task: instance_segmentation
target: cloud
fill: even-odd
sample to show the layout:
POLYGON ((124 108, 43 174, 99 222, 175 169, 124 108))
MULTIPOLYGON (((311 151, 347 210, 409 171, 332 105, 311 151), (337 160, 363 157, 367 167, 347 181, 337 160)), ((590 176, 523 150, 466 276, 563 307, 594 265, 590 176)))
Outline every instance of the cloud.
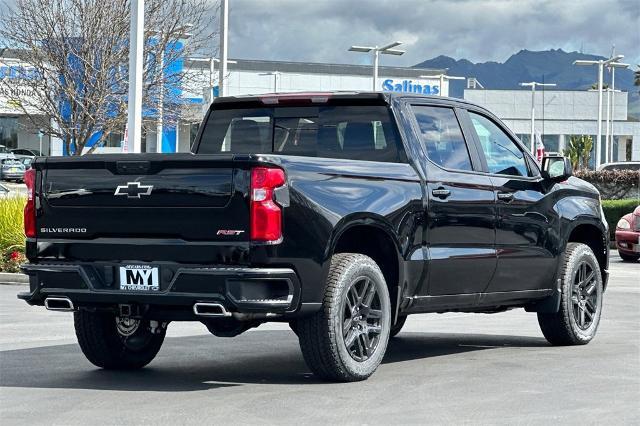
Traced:
POLYGON ((520 0, 516 1, 498 0, 389 0, 367 1, 345 0, 230 0, 230 56, 253 59, 348 63, 368 63, 371 59, 365 55, 346 51, 351 44, 367 45, 387 43, 396 40, 404 41, 407 53, 402 57, 388 56, 382 58, 382 65, 410 66, 441 54, 475 61, 503 61, 520 49, 539 50, 561 48, 567 51, 581 50, 605 56, 610 54, 612 44, 634 64, 640 62, 640 3, 636 0, 520 0))

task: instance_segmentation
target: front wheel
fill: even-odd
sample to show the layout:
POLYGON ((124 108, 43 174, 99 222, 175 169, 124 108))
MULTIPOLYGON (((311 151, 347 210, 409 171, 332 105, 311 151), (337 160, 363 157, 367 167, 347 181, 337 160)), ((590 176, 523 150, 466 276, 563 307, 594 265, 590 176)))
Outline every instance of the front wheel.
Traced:
POLYGON ((165 328, 157 329, 155 334, 151 332, 149 321, 115 317, 113 313, 101 312, 91 312, 82 310, 74 313, 74 322, 77 339, 83 353, 90 362, 99 367, 107 369, 138 369, 143 367, 153 360, 161 348, 165 335, 165 328))
POLYGON ((560 273, 561 285, 561 299, 559 311, 555 313, 538 313, 538 321, 544 336, 552 345, 577 345, 586 344, 592 340, 596 333, 601 318, 603 293, 603 283, 598 262, 593 252, 587 245, 578 243, 568 243, 562 262, 560 273))
POLYGON ((639 258, 640 260, 640 254, 636 255, 631 255, 623 253, 619 251, 617 252, 622 260, 622 261, 629 262, 634 262, 638 261, 639 258))
POLYGON ((347 382, 364 380, 373 374, 382 360, 386 350, 390 333, 391 307, 388 291, 384 277, 377 264, 369 257, 359 254, 340 253, 333 256, 327 281, 322 309, 313 316, 298 320, 296 327, 303 356, 310 369, 319 377, 330 380, 347 382))

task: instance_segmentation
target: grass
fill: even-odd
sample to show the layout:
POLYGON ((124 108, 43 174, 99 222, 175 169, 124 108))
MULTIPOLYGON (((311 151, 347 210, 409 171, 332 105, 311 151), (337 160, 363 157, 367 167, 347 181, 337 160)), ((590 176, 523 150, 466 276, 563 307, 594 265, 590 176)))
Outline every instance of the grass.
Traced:
POLYGON ((11 197, 13 198, 0 199, 0 256, 4 257, 13 251, 24 252, 24 245, 25 237, 23 229, 23 211, 25 203, 25 198, 21 197, 11 197))

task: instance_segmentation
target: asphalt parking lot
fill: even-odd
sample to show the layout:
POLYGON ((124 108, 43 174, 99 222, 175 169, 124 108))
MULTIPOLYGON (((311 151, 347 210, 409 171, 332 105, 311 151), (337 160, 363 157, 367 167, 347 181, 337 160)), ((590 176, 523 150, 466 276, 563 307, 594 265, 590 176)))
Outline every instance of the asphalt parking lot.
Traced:
POLYGON ((540 333, 535 316, 518 310, 492 315, 470 314, 423 315, 410 317, 402 333, 391 342, 386 358, 374 376, 366 382, 347 384, 322 383, 314 378, 304 364, 295 335, 284 325, 267 325, 233 339, 214 338, 199 324, 171 324, 165 344, 154 362, 140 372, 109 372, 96 369, 84 358, 75 342, 71 315, 28 306, 14 297, 21 286, 0 286, 0 418, 3 424, 203 424, 226 423, 242 424, 285 423, 407 424, 411 423, 544 424, 559 422, 566 424, 640 424, 640 263, 625 264, 612 254, 611 275, 598 336, 590 345, 578 347, 550 347, 540 333))

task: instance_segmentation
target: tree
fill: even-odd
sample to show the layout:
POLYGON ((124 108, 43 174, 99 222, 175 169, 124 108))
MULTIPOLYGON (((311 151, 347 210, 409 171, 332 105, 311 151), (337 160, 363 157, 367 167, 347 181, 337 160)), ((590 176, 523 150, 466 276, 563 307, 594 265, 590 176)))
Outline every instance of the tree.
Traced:
MULTIPOLYGON (((640 65, 638 65, 638 66, 634 73, 634 85, 636 86, 640 86, 640 65)), ((640 89, 639 92, 640 94, 640 89)))
MULTIPOLYGON (((20 81, 21 90, 9 89, 9 79, 0 79, 0 88, 4 88, 3 95, 28 118, 33 127, 43 129, 43 133, 63 139, 67 153, 81 155, 85 149, 88 154, 105 143, 111 132, 122 133, 127 119, 128 71, 130 7, 129 0, 110 2, 102 0, 16 0, 13 6, 5 2, 0 32, 0 36, 17 59, 11 64, 2 61, 20 81)), ((184 108, 179 89, 188 74, 175 65, 183 58, 203 50, 206 44, 212 45, 213 25, 208 21, 214 14, 207 0, 146 0, 145 11, 143 82, 143 109, 146 118, 154 118, 162 101, 164 124, 175 124, 184 108)))
POLYGON ((583 135, 571 135, 568 147, 564 151, 564 155, 571 160, 573 170, 586 169, 589 167, 589 161, 593 144, 593 140, 591 136, 583 135))

